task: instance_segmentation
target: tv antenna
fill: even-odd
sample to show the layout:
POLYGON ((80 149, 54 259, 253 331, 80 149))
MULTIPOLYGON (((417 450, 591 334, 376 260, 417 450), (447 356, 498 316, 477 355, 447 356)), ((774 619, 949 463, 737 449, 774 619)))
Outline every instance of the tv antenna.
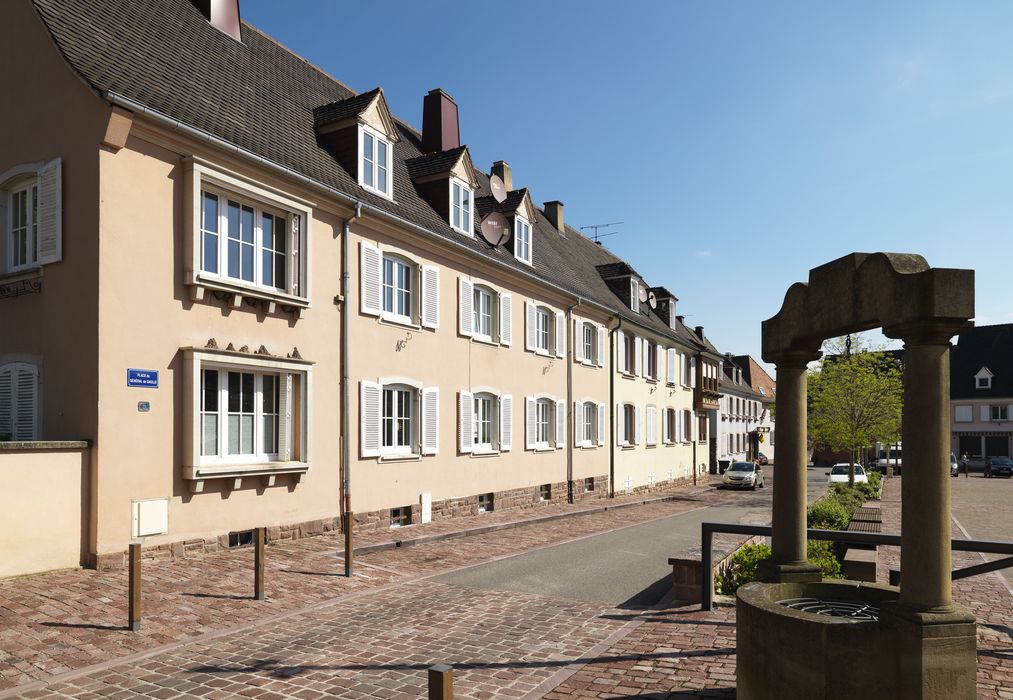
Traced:
POLYGON ((615 231, 604 233, 599 233, 599 229, 602 229, 622 224, 625 222, 621 221, 615 222, 591 225, 579 227, 581 231, 588 230, 593 230, 592 238, 597 244, 600 238, 619 233, 619 231, 615 231))

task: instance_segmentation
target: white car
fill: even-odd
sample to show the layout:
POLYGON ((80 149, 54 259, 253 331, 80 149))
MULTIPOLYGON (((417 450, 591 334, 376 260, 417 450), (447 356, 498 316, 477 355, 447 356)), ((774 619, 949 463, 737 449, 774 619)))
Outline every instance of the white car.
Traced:
MULTIPOLYGON (((833 466, 831 470, 827 472, 829 484, 840 483, 848 484, 849 480, 848 476, 849 472, 849 463, 838 463, 833 466)), ((861 465, 856 464, 854 467, 854 483, 868 483, 868 477, 864 469, 861 465)))
POLYGON ((753 490, 764 487, 763 472, 760 466, 752 462, 733 462, 725 472, 722 479, 722 483, 725 488, 749 488, 753 490))

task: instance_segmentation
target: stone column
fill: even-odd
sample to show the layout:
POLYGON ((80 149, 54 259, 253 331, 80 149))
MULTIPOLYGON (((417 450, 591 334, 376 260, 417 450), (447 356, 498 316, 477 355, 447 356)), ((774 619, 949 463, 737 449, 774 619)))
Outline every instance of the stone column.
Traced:
POLYGON ((900 604, 912 611, 945 612, 953 609, 951 591, 951 509, 949 463, 950 441, 949 400, 949 339, 956 330, 947 324, 925 323, 899 330, 905 344, 904 368, 903 441, 902 528, 900 604))
POLYGON ((809 362, 817 357, 819 353, 797 352, 775 358, 777 389, 775 398, 778 430, 774 453, 774 469, 772 523, 772 559, 764 562, 760 572, 764 580, 782 582, 820 580, 819 570, 807 561, 806 515, 807 501, 806 469, 807 465, 807 382, 806 369, 809 362))

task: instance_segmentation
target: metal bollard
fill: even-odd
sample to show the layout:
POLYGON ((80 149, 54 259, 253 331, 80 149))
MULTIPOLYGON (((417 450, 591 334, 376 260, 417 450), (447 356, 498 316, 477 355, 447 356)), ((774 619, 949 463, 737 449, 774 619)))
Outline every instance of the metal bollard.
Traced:
POLYGON ((445 664, 437 664, 432 666, 428 670, 428 700, 453 700, 453 668, 445 664))
POLYGON ((141 543, 130 543, 129 548, 128 581, 129 594, 128 599, 128 626, 131 631, 139 631, 141 615, 141 543))
POLYGON ((265 551, 266 528, 262 527, 257 527, 254 532, 255 551, 254 594, 254 599, 264 601, 266 597, 264 583, 265 551))

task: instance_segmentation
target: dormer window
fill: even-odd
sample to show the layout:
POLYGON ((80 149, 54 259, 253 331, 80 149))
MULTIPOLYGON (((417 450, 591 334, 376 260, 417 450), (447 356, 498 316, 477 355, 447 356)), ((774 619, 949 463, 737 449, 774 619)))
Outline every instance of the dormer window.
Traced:
POLYGON ((639 312, 639 305, 640 301, 639 294, 639 282, 635 279, 630 279, 630 308, 635 312, 639 312))
POLYGON ((670 328, 675 329, 676 327, 676 316, 675 312, 676 310, 674 304, 670 302, 668 309, 668 324, 670 328))
POLYGON ((527 220, 518 215, 514 219, 514 254, 517 259, 527 264, 532 264, 532 256, 531 225, 527 220))
POLYGON ((391 169, 390 164, 391 144, 378 132, 366 126, 360 126, 360 165, 359 174, 360 184, 366 189, 377 193, 387 198, 391 198, 391 169))
POLYGON ((991 381, 994 375, 987 367, 982 367, 975 375, 975 385, 976 389, 991 389, 991 381))
POLYGON ((465 183, 453 177, 450 182, 451 211, 450 224, 452 228, 469 236, 473 235, 472 219, 473 215, 473 191, 465 183))

